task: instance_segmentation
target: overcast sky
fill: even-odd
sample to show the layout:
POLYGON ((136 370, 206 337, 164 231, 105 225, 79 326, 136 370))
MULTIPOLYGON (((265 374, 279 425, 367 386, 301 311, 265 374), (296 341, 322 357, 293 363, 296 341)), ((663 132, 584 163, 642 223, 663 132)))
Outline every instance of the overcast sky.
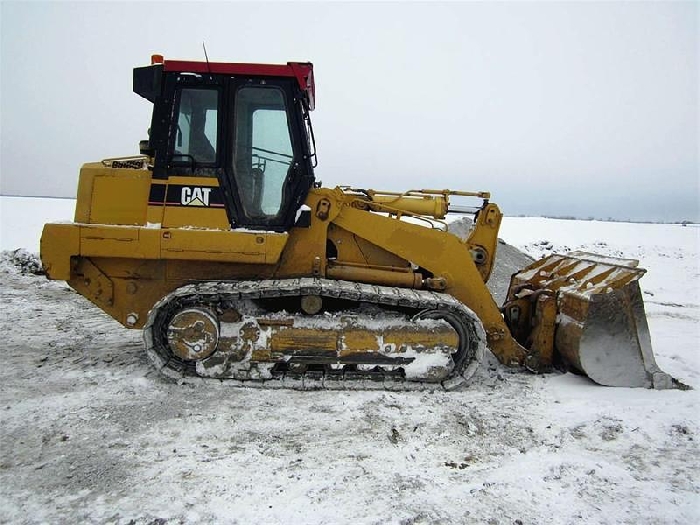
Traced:
POLYGON ((326 186, 349 185, 381 189, 442 188, 489 191, 506 214, 542 214, 644 220, 699 220, 699 8, 696 2, 544 3, 212 3, 1 2, 1 127, 0 194, 9 195, 75 196, 79 166, 84 162, 135 153, 150 124, 151 104, 132 92, 132 67, 147 65, 153 52, 172 59, 203 59, 202 44, 205 40, 210 61, 282 63, 296 59, 315 63, 317 110, 312 114, 319 153, 317 176, 326 186))

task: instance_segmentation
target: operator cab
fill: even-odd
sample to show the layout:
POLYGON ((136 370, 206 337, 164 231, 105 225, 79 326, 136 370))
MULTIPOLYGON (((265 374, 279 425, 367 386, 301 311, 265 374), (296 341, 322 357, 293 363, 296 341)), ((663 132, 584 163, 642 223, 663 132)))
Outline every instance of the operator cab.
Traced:
POLYGON ((309 113, 314 107, 313 65, 309 63, 289 63, 285 65, 234 64, 199 62, 166 61, 155 55, 150 66, 134 69, 134 91, 154 103, 149 140, 141 152, 153 157, 153 179, 166 179, 173 176, 214 177, 218 179, 218 188, 212 188, 212 202, 224 204, 232 227, 286 232, 294 223, 296 213, 314 183, 315 151, 309 113))

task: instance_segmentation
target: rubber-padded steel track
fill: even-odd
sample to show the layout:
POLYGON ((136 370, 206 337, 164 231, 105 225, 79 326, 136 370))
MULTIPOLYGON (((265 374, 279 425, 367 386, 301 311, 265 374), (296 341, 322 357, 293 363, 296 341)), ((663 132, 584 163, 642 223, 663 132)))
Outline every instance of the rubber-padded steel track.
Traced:
POLYGON ((455 365, 445 380, 438 383, 422 381, 408 380, 396 373, 363 372, 356 370, 349 372, 323 371, 291 372, 271 374, 270 370, 275 364, 250 362, 246 370, 240 370, 231 378, 223 381, 229 385, 311 390, 324 389, 377 389, 400 390, 432 389, 439 387, 450 390, 466 383, 478 368, 483 358, 486 338, 481 322, 473 311, 450 295, 427 291, 378 286, 352 282, 310 278, 251 281, 223 281, 200 283, 181 287, 160 300, 151 311, 144 329, 144 339, 147 355, 156 368, 167 377, 185 382, 220 381, 219 379, 200 377, 194 363, 181 361, 171 353, 167 339, 167 323, 176 312, 188 307, 202 307, 220 311, 232 308, 243 301, 296 297, 311 295, 359 303, 368 303, 380 306, 412 311, 417 315, 423 312, 426 318, 441 318, 449 323, 459 336, 460 344, 457 354, 453 354, 455 365))

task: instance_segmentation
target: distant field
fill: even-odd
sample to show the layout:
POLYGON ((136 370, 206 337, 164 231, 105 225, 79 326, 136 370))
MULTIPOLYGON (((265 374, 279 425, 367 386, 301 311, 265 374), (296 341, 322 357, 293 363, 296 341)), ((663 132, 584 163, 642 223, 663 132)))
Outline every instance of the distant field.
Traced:
MULTIPOLYGON (((32 252, 38 252, 41 233, 44 223, 55 222, 72 221, 74 215, 75 199, 69 198, 27 197, 0 196, 0 250, 12 250, 22 248, 32 252)), ((572 231, 577 234, 586 230, 600 231, 600 228, 589 228, 586 224, 604 222, 595 220, 578 220, 532 217, 505 217, 503 223, 500 236, 513 245, 532 243, 549 237, 551 231, 558 239, 560 232, 572 231)), ((631 227, 623 225, 636 223, 612 222, 609 227, 611 235, 629 236, 631 227)), ((658 232, 675 231, 676 225, 652 225, 658 232)), ((698 224, 691 224, 689 228, 698 228, 698 224)), ((456 219, 461 216, 452 216, 448 219, 456 219)))
POLYGON ((75 199, 61 198, 23 197, 0 196, 0 250, 7 250, 23 248, 33 252, 38 252, 41 233, 44 222, 72 221, 74 215, 75 199))

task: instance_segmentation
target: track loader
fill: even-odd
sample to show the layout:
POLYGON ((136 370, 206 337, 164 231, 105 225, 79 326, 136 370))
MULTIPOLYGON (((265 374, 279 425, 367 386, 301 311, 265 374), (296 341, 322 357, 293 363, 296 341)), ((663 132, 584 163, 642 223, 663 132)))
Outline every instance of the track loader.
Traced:
POLYGON ((347 187, 323 188, 314 179, 316 156, 310 113, 316 104, 312 63, 273 65, 175 61, 154 55, 150 66, 134 68, 134 91, 154 104, 149 139, 140 144, 140 155, 84 164, 80 172, 74 223, 45 225, 41 241, 41 257, 49 278, 63 280, 127 328, 143 329, 146 351, 154 366, 167 377, 229 379, 232 383, 305 388, 375 388, 458 387, 475 373, 487 348, 505 365, 546 372, 559 363, 603 385, 670 388, 675 381, 655 365, 638 281, 644 272, 634 261, 602 258, 591 254, 552 255, 514 274, 505 303, 499 309, 486 286, 495 258, 502 213, 487 193, 425 189, 397 192, 347 187), (446 231, 443 220, 449 212, 474 212, 473 228, 465 241, 446 231), (466 210, 450 203, 458 196, 476 203, 466 210))

